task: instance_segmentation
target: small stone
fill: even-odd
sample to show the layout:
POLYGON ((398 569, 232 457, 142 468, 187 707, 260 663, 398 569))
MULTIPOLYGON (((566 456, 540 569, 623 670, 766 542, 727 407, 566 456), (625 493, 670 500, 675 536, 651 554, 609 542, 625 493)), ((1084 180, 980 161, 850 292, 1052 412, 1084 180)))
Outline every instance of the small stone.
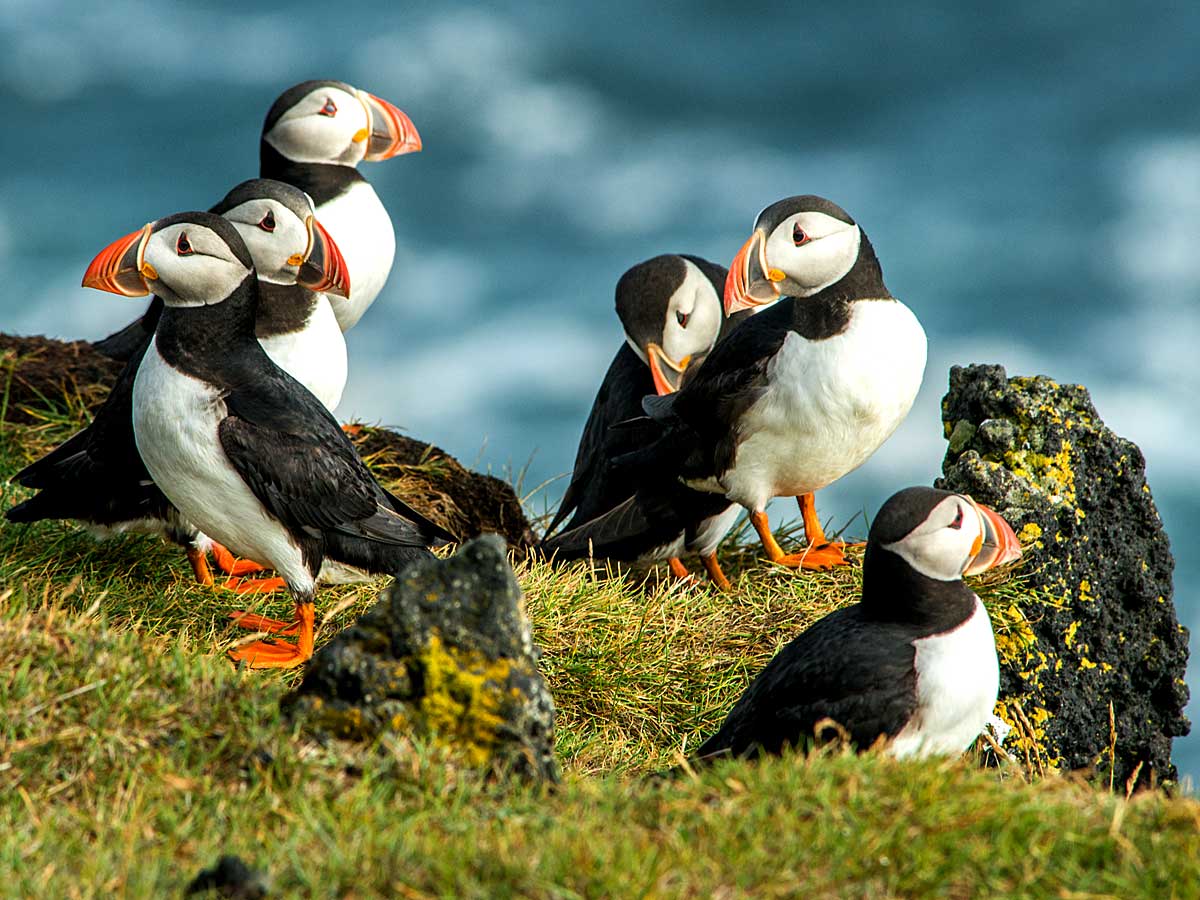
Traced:
POLYGON ((1172 738, 1187 734, 1191 725, 1182 713, 1189 695, 1183 678, 1188 655, 1186 629, 1179 625, 1171 599, 1174 559, 1144 475, 1144 460, 1138 448, 1105 427, 1083 386, 1061 386, 1046 377, 1008 377, 1001 366, 981 366, 951 369, 949 391, 943 402, 943 421, 965 436, 964 423, 974 423, 975 432, 966 442, 951 442, 937 486, 966 493, 997 510, 1021 536, 1027 553, 1018 575, 1029 599, 1002 612, 1006 627, 996 629, 1001 664, 1001 716, 1015 728, 1006 749, 1021 756, 1035 754, 1062 769, 1092 768, 1122 783, 1140 766, 1139 785, 1176 779, 1170 757, 1172 738), (1111 702, 1116 738, 1114 751, 1109 714, 1111 702))
POLYGON ((966 420, 959 420, 954 426, 949 438, 949 446, 952 452, 959 453, 968 445, 973 438, 976 432, 976 427, 966 420))
POLYGON ((446 748, 473 767, 551 781, 561 777, 553 751, 555 705, 537 666, 539 653, 522 606, 522 595, 499 535, 487 535, 464 545, 451 559, 422 561, 407 568, 381 596, 379 602, 313 657, 297 690, 283 699, 284 709, 317 735, 368 742, 387 731, 418 735, 446 748))
POLYGON ((236 855, 223 855, 212 868, 202 870, 184 891, 187 896, 211 892, 220 897, 235 898, 239 900, 256 900, 267 897, 269 892, 269 883, 266 874, 251 867, 236 855))

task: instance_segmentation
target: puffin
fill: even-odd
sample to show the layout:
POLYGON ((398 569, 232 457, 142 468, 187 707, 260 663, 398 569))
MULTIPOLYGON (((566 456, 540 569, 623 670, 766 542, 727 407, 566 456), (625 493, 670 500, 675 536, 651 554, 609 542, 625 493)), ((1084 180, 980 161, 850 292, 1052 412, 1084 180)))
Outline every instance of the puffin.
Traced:
MULTIPOLYGON (((84 279, 85 286, 130 297, 153 292, 164 301, 163 313, 134 379, 132 420, 137 449, 150 475, 179 513, 204 533, 241 554, 265 562, 279 572, 295 602, 295 618, 289 622, 237 614, 241 625, 297 639, 260 640, 229 651, 230 658, 256 668, 294 668, 313 653, 315 585, 324 560, 372 572, 396 574, 418 559, 430 557, 430 546, 457 539, 377 484, 331 413, 306 388, 272 361, 254 334, 259 291, 253 259, 233 223, 210 212, 184 212, 165 217, 113 242, 96 256, 84 279)), ((327 256, 324 279, 335 285, 346 277, 327 256)))
POLYGON ((636 493, 637 483, 610 467, 611 458, 633 439, 630 431, 616 427, 642 416, 641 399, 648 394, 666 395, 677 390, 688 373, 694 372, 717 342, 753 310, 723 315, 721 295, 727 274, 725 268, 695 255, 663 254, 634 265, 621 276, 616 285, 615 306, 626 337, 606 372, 583 430, 569 486, 547 532, 542 551, 564 561, 593 555, 621 559, 666 559, 675 577, 691 577, 678 555, 686 550, 698 550, 712 580, 726 589, 729 585, 715 557, 715 548, 739 515, 738 506, 671 484, 667 498, 645 497, 635 511, 624 507, 616 516, 608 516, 636 493), (562 537, 550 537, 569 515, 562 537))
MULTIPOLYGON (((371 184, 356 170, 361 161, 379 161, 422 150, 421 137, 409 116, 390 102, 340 81, 314 80, 291 86, 274 101, 265 118, 260 139, 260 177, 288 183, 311 195, 319 218, 337 241, 355 278, 355 297, 333 309, 343 333, 355 325, 380 292, 394 263, 395 237, 391 219, 371 184)), ((104 355, 124 361, 136 354, 148 342, 163 308, 157 297, 141 318, 93 345, 104 355)))
POLYGON ((991 623, 981 600, 961 579, 1018 559, 1022 550, 1012 528, 999 515, 965 495, 927 487, 909 487, 891 496, 871 525, 864 559, 861 600, 823 617, 779 651, 753 681, 718 729, 693 755, 702 764, 726 757, 753 758, 819 742, 825 733, 841 729, 860 751, 884 740, 888 753, 898 758, 961 754, 970 746, 993 715, 999 687, 999 666, 991 623))
POLYGON ((847 562, 841 547, 826 540, 810 495, 858 467, 884 443, 909 412, 922 381, 926 359, 926 335, 913 312, 885 288, 879 260, 865 232, 845 210, 825 198, 805 194, 780 200, 759 213, 752 233, 731 264, 724 291, 725 313, 770 306, 748 319, 715 346, 702 367, 673 395, 645 397, 642 408, 660 427, 655 440, 614 460, 619 469, 637 472, 642 483, 675 479, 696 490, 714 492, 746 508, 769 560, 789 567, 825 568, 847 562), (774 496, 800 497, 808 546, 803 552, 786 554, 773 537, 764 507, 774 496))
MULTIPOLYGON (((314 215, 312 199, 292 185, 266 179, 252 179, 233 188, 211 211, 226 218, 242 237, 255 264, 260 283, 255 333, 265 352, 330 410, 339 402, 347 374, 345 341, 330 304, 345 302, 341 295, 350 291, 346 264, 335 242, 314 215)), ((241 576, 262 568, 250 561, 236 560, 221 544, 214 544, 179 513, 152 480, 136 449, 132 420, 134 379, 149 342, 148 337, 126 364, 112 390, 90 424, 55 449, 13 476, 15 482, 40 492, 5 512, 8 521, 26 523, 47 519, 77 519, 99 537, 130 531, 155 534, 184 547, 197 581, 213 584, 206 553, 212 551, 221 569, 233 577, 224 586, 249 593, 264 585, 240 580, 241 576)))

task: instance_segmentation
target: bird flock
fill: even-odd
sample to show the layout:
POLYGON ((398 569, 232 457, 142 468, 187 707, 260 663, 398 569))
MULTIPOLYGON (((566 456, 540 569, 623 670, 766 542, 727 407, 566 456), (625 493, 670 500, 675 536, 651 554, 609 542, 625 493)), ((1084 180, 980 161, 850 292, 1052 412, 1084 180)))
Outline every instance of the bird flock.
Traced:
MULTIPOLYGON (((144 315, 95 346, 126 366, 90 425, 13 477, 34 494, 5 513, 12 523, 71 518, 101 536, 133 531, 157 534, 183 548, 198 582, 217 584, 209 558, 224 575, 221 585, 242 594, 287 588, 296 610, 287 622, 239 610, 230 618, 268 636, 228 652, 252 668, 292 668, 312 657, 316 586, 399 572, 440 545, 459 540, 377 483, 333 415, 349 373, 344 333, 358 323, 380 292, 391 269, 396 244, 388 212, 357 166, 421 150, 413 120, 391 102, 339 81, 308 81, 285 90, 267 112, 260 139, 260 177, 240 183, 209 210, 167 214, 106 245, 87 268, 82 285, 126 297, 154 296, 144 315)), ((926 362, 926 336, 914 313, 887 290, 876 251, 858 222, 829 199, 800 194, 764 208, 728 269, 693 255, 661 255, 633 265, 616 285, 616 309, 626 335, 603 380, 584 428, 568 488, 539 548, 551 564, 586 558, 667 562, 674 577, 693 578, 680 557, 695 553, 716 589, 731 590, 716 549, 745 509, 770 563, 805 570, 847 565, 847 544, 824 535, 813 494, 856 468, 880 448, 907 415, 920 387, 926 362), (787 553, 773 536, 765 506, 774 497, 796 497, 803 517, 805 546, 787 553)), ((695 758, 749 757, 808 742, 831 720, 864 749, 882 739, 895 756, 959 753, 980 734, 998 698, 998 663, 988 614, 962 578, 1018 558, 1019 542, 1004 519, 965 495, 913 486, 884 502, 865 542, 861 601, 824 618, 787 645, 761 672, 695 758)))

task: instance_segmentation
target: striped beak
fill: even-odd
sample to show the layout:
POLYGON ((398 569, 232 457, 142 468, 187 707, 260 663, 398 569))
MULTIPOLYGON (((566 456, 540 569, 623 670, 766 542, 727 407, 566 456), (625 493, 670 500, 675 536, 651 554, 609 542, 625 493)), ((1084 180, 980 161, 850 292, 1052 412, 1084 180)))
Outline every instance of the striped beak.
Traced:
POLYGON ((358 96, 367 111, 369 123, 369 131, 364 137, 368 142, 364 160, 369 161, 378 161, 413 152, 418 152, 423 148, 419 133, 409 116, 389 102, 360 89, 358 96))
POLYGON ((981 504, 975 504, 975 508, 980 520, 981 534, 973 548, 972 558, 964 572, 965 575, 975 575, 997 566, 1014 561, 1022 555, 1019 541, 1010 525, 1004 519, 991 509, 981 504))
POLYGON ((727 276, 724 292, 724 308, 726 316, 743 309, 749 309, 773 303, 779 298, 781 293, 775 279, 770 277, 765 254, 766 234, 762 229, 756 229, 732 261, 727 276))
POLYGON ((341 296, 347 299, 350 295, 350 276, 343 255, 331 236, 315 217, 309 216, 307 220, 309 235, 308 248, 302 257, 289 261, 300 267, 296 282, 311 291, 341 296))
POLYGON ((691 361, 691 356, 685 357, 677 363, 656 343, 650 342, 647 346, 647 357, 656 391, 660 396, 673 393, 679 389, 683 375, 691 361))
POLYGON ((145 296, 151 292, 145 278, 157 278, 157 273, 144 260, 145 247, 151 232, 151 224, 147 224, 140 229, 115 241, 102 250, 92 261, 84 275, 82 286, 129 297, 145 296))

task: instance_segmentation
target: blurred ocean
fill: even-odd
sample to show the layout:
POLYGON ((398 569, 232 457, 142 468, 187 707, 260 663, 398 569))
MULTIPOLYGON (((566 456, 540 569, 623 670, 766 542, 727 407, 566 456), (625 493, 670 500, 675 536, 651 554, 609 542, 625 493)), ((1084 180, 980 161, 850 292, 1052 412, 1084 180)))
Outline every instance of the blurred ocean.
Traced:
MULTIPOLYGON (((923 393, 903 428, 867 465, 820 495, 820 511, 837 525, 876 508, 894 489, 936 476, 944 448, 937 411, 951 363, 999 362, 1013 374, 1043 373, 1087 386, 1106 423, 1141 446, 1177 561, 1176 602, 1185 625, 1200 627, 1200 495, 1196 488, 1200 382, 1200 5, 1018 1, 989 8, 935 2, 775 5, 610 2, 590 9, 547 3, 436 4, 276 2, 202 4, 6 0, 0 11, 0 84, 6 126, 0 132, 0 330, 94 339, 129 321, 142 306, 78 287, 85 265, 104 244, 161 214, 211 205, 238 181, 257 174, 258 133, 266 109, 283 87, 308 78, 340 78, 391 100, 412 115, 426 151, 364 168, 393 216, 399 247, 391 281, 362 324, 350 334, 351 380, 339 414, 397 426, 493 471, 522 470, 527 491, 570 469, 583 419, 621 333, 612 309, 614 282, 630 264, 662 252, 692 252, 728 264, 761 207, 787 194, 820 192, 845 206, 872 236, 890 288, 918 314, 931 340, 923 393)), ((1200 776, 1200 730, 1175 746, 1183 774, 1200 776)), ((533 508, 552 508, 565 485, 560 479, 533 496, 533 508)))

